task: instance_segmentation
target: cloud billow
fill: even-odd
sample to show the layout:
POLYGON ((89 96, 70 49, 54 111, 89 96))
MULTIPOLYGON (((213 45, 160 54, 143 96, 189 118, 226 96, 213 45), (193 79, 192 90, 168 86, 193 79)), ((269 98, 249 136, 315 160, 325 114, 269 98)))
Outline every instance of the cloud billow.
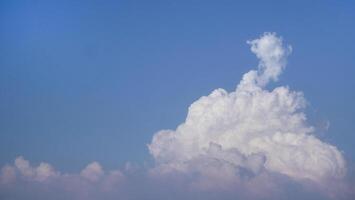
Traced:
POLYGON ((254 178, 264 172, 278 173, 296 180, 309 180, 320 183, 330 179, 341 179, 346 173, 346 165, 341 152, 335 147, 322 141, 313 135, 313 128, 307 124, 307 119, 304 113, 306 102, 301 92, 292 91, 287 87, 281 86, 270 91, 264 88, 271 80, 276 82, 286 65, 287 57, 291 52, 291 47, 282 45, 282 39, 273 33, 265 33, 260 38, 248 42, 251 46, 251 50, 259 60, 258 70, 252 70, 246 73, 234 91, 229 93, 223 89, 216 89, 210 95, 202 97, 190 105, 185 122, 179 125, 176 130, 162 130, 155 134, 152 141, 148 146, 157 164, 154 171, 161 174, 176 171, 189 173, 194 172, 200 174, 205 181, 208 176, 207 181, 224 183, 229 182, 241 182, 243 174, 248 173, 254 178))
POLYGON ((217 89, 207 96, 203 96, 191 104, 185 121, 174 130, 162 130, 156 133, 147 148, 154 159, 154 167, 127 165, 121 169, 107 171, 97 162, 92 162, 78 173, 69 174, 58 171, 48 163, 42 162, 36 167, 21 156, 17 157, 13 164, 3 166, 0 171, 0 199, 83 199, 87 200, 106 199, 226 199, 354 199, 354 185, 346 181, 346 162, 341 152, 334 146, 318 139, 314 134, 314 128, 308 124, 305 113, 306 101, 302 92, 293 91, 284 86, 274 88, 270 91, 265 87, 272 81, 277 81, 287 63, 287 58, 292 50, 291 46, 284 45, 282 39, 274 33, 264 33, 260 38, 246 42, 251 45, 251 50, 259 60, 258 68, 245 73, 234 91, 228 92, 223 89, 217 89))

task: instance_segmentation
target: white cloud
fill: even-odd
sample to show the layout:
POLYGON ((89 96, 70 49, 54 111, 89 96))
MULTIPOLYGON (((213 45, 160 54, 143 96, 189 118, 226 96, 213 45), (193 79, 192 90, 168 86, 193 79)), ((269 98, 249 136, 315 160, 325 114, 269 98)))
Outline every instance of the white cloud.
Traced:
POLYGON ((52 166, 50 164, 42 162, 35 170, 36 174, 36 177, 35 177, 38 181, 42 181, 46 180, 51 177, 54 177, 59 175, 59 172, 56 172, 52 166))
POLYGON ((15 158, 15 166, 23 176, 30 177, 32 177, 34 175, 34 171, 32 167, 30 165, 29 161, 25 160, 22 156, 15 158))
POLYGON ((286 47, 282 46, 282 38, 278 38, 275 34, 269 33, 265 33, 261 38, 246 42, 251 45, 251 50, 260 60, 258 68, 258 72, 257 83, 260 86, 265 86, 270 80, 277 81, 278 77, 282 72, 286 65, 286 57, 290 54, 292 50, 291 45, 286 47))
POLYGON ((88 165, 81 171, 80 175, 90 181, 94 181, 93 182, 97 181, 102 177, 104 173, 101 166, 98 162, 93 162, 88 165))
POLYGON ((41 162, 37 167, 32 166, 30 162, 21 156, 15 158, 14 165, 6 165, 1 169, 0 180, 14 180, 17 174, 19 178, 29 181, 42 182, 50 179, 58 181, 59 180, 66 182, 80 182, 84 183, 93 184, 97 183, 99 184, 104 183, 108 188, 110 183, 115 183, 119 182, 124 179, 124 174, 120 170, 104 171, 101 165, 97 162, 93 162, 89 164, 78 174, 63 174, 53 168, 50 164, 45 162, 41 162))
POLYGON ((149 150, 156 162, 155 167, 140 166, 127 162, 122 170, 105 171, 99 162, 92 162, 78 173, 62 173, 54 169, 50 164, 42 162, 36 167, 21 156, 16 158, 14 164, 2 167, 0 174, 0 196, 5 199, 73 199, 77 200, 116 199, 263 199, 344 199, 354 199, 354 186, 342 178, 346 170, 344 158, 337 148, 320 140, 314 136, 314 128, 308 125, 304 111, 306 102, 301 92, 292 91, 287 87, 278 87, 270 91, 264 88, 271 81, 276 81, 286 65, 286 59, 292 48, 283 46, 282 39, 271 33, 266 33, 258 39, 250 41, 251 49, 260 60, 258 70, 252 70, 245 74, 235 90, 229 93, 222 89, 217 89, 207 96, 201 97, 190 106, 186 120, 174 130, 162 130, 154 135, 149 150))
POLYGON ((44 196, 49 195, 51 198, 59 196, 63 196, 63 199, 103 199, 101 198, 94 195, 117 195, 116 192, 119 187, 124 184, 126 178, 124 174, 121 170, 104 171, 101 165, 97 162, 93 162, 89 164, 79 173, 69 174, 65 173, 61 173, 53 168, 49 163, 42 162, 37 166, 33 166, 29 161, 20 156, 15 159, 15 160, 13 165, 7 165, 3 166, 0 172, 0 196, 4 193, 9 193, 16 196, 16 193, 23 193, 31 196, 35 196, 40 195, 44 196), (22 191, 22 188, 29 188, 29 190, 22 191), (62 191, 59 195, 57 191, 62 191))
POLYGON ((38 181, 44 181, 48 179, 48 178, 55 177, 59 175, 59 172, 55 171, 55 170, 50 164, 43 162, 40 163, 39 166, 35 167, 32 167, 29 162, 30 161, 26 160, 21 156, 15 159, 15 163, 14 164, 17 169, 23 177, 24 177, 38 181))
POLYGON ((341 153, 336 147, 321 141, 313 135, 313 128, 308 125, 304 110, 306 102, 301 92, 292 91, 287 87, 278 87, 270 91, 264 88, 269 81, 276 81, 286 65, 286 59, 292 48, 283 46, 282 40, 273 33, 266 33, 258 39, 247 42, 251 45, 251 50, 260 60, 257 72, 252 70, 245 74, 235 91, 229 93, 223 89, 216 89, 210 95, 202 97, 190 105, 185 122, 179 125, 176 130, 162 130, 155 134, 149 147, 150 152, 156 160, 157 165, 155 172, 162 173, 175 171, 200 173, 204 177, 212 177, 223 182, 242 180, 245 173, 257 176, 264 170, 268 172, 283 174, 295 180, 308 179, 317 182, 327 179, 338 179, 343 177, 346 171, 345 162, 341 153))

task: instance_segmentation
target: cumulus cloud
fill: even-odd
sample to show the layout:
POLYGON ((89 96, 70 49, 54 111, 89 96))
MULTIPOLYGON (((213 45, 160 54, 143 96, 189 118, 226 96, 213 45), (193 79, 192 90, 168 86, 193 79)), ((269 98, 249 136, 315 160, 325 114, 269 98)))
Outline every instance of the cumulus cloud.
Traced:
POLYGON ((282 38, 279 38, 274 34, 267 33, 258 39, 246 42, 251 45, 251 50, 257 57, 261 61, 259 62, 258 71, 257 84, 262 87, 266 85, 270 80, 277 81, 279 76, 282 72, 286 65, 286 57, 290 54, 292 50, 291 46, 284 47, 282 44, 282 38))
POLYGON ((313 135, 314 128, 307 124, 307 119, 304 110, 306 106, 306 101, 302 93, 294 91, 284 86, 277 87, 270 91, 264 88, 271 81, 277 81, 286 65, 287 57, 291 52, 291 46, 285 46, 281 38, 273 33, 266 33, 259 38, 248 42, 251 46, 251 50, 260 61, 257 70, 252 70, 246 73, 234 91, 228 92, 223 89, 217 89, 207 96, 203 96, 190 105, 185 122, 179 125, 176 130, 162 130, 155 134, 148 147, 157 164, 154 173, 159 174, 174 172, 195 173, 200 174, 206 186, 206 178, 215 184, 218 179, 218 184, 225 183, 247 183, 261 175, 268 173, 275 173, 283 175, 297 181, 309 180, 320 184, 327 180, 341 179, 346 174, 346 164, 341 152, 334 146, 322 141, 313 135), (248 181, 244 181, 245 177, 249 177, 248 181))
POLYGON ((111 195, 116 192, 117 188, 124 182, 125 176, 120 170, 104 171, 101 165, 97 162, 93 162, 89 164, 78 174, 72 174, 62 173, 54 169, 49 163, 41 162, 38 166, 34 166, 27 160, 23 156, 18 156, 12 165, 6 165, 1 169, 0 178, 0 198, 23 199, 95 199, 108 199, 107 195, 111 195), (24 196, 18 196, 19 193, 24 196))
POLYGON ((93 182, 97 181, 102 177, 104 173, 101 166, 98 162, 95 162, 91 163, 87 166, 81 171, 80 175, 88 180, 93 182))
POLYGON ((98 161, 90 163, 77 173, 64 173, 57 170, 51 165, 45 162, 34 165, 21 156, 16 158, 13 164, 8 164, 2 167, 0 173, 0 199, 73 199, 77 200, 120 199, 200 199, 208 200, 217 199, 308 199, 354 199, 354 184, 348 184, 344 178, 346 171, 346 164, 342 154, 336 147, 317 138, 313 127, 309 125, 304 111, 307 104, 302 92, 293 91, 284 85, 270 90, 266 89, 267 84, 278 79, 285 67, 292 48, 283 44, 283 40, 274 33, 265 33, 260 38, 246 42, 251 46, 251 50, 260 61, 256 69, 245 73, 233 92, 228 92, 223 89, 217 89, 207 96, 203 96, 191 104, 185 121, 174 130, 162 130, 156 133, 148 147, 155 161, 153 166, 148 165, 140 166, 128 162, 120 169, 106 171, 98 161))
POLYGON ((36 167, 32 167, 29 162, 30 161, 25 160, 21 155, 20 157, 16 158, 14 164, 16 168, 20 173, 22 176, 27 178, 32 179, 39 181, 44 181, 52 177, 58 176, 60 172, 56 172, 52 166, 50 164, 42 162, 36 167))

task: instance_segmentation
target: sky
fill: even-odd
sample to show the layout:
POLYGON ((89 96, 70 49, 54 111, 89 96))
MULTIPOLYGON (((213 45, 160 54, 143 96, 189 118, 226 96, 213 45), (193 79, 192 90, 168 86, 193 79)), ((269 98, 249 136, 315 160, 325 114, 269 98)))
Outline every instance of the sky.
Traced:
MULTIPOLYGON (((0 165, 2 172, 0 196, 10 199, 23 199, 30 192, 25 188, 36 187, 32 196, 36 200, 48 178, 55 178, 59 184, 49 183, 50 189, 40 198, 48 198, 65 185, 74 184, 80 198, 86 199, 88 194, 95 193, 90 197, 102 198, 105 192, 92 191, 92 184, 99 180, 104 191, 113 189, 112 199, 123 193, 124 198, 137 193, 136 200, 143 196, 165 198, 173 193, 179 198, 203 199, 234 198, 236 191, 249 191, 252 187, 264 194, 274 190, 256 184, 270 181, 283 192, 303 195, 309 199, 324 198, 312 195, 324 193, 330 179, 342 177, 353 180, 355 176, 354 164, 355 158, 354 144, 355 92, 354 65, 355 3, 347 1, 148 1, 0 1, 0 165), (231 137, 230 132, 251 133, 250 140, 231 137), (289 140, 300 141, 289 155, 278 154, 279 151, 288 152, 289 140), (255 113, 246 103, 233 107, 231 102, 255 102, 255 113), (250 85, 245 77, 251 70, 255 71, 250 85), (17 181, 10 186, 2 186, 15 176, 17 181), (211 156, 225 162, 211 163, 211 156), (226 173, 215 177, 221 166, 226 173), (173 184, 171 188, 165 186, 165 180, 173 184), (251 96, 243 96, 243 91, 251 92, 251 96), (301 156, 290 160, 289 156, 295 154, 301 156), (205 192, 196 197, 195 190, 205 192), (269 142, 266 137, 272 138, 277 144, 269 142), (253 177, 246 183, 244 177, 253 177), (280 149, 273 148, 280 143, 280 149), (219 185, 211 184, 211 179, 219 185), (313 188, 311 192, 303 188, 313 188), (263 121, 260 116, 269 119, 263 121)), ((329 197, 355 186, 354 182, 340 181, 342 188, 325 195, 329 197)), ((246 192, 240 198, 259 199, 246 192)), ((278 198, 285 197, 283 193, 274 192, 278 198)), ((350 199, 354 193, 344 197, 350 199)))

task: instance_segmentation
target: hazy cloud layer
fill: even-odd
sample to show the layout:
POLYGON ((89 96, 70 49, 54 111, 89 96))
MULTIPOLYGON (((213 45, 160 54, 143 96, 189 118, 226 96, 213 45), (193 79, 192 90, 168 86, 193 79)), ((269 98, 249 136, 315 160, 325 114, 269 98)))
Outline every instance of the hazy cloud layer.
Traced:
POLYGON ((346 182, 346 164, 342 154, 336 147, 320 140, 313 134, 314 128, 308 124, 304 110, 307 103, 302 93, 294 91, 284 86, 269 90, 265 88, 270 81, 276 81, 285 68, 288 56, 291 52, 292 48, 283 44, 282 39, 273 33, 265 33, 259 38, 248 42, 251 46, 251 50, 260 61, 257 70, 252 70, 243 75, 242 79, 234 91, 229 93, 223 89, 216 89, 210 95, 201 97, 191 104, 185 121, 174 130, 161 130, 153 136, 152 142, 147 146, 155 161, 154 166, 140 169, 127 164, 124 168, 106 172, 98 162, 91 162, 78 174, 66 174, 58 171, 48 163, 41 163, 37 166, 32 166, 30 162, 21 157, 16 158, 13 164, 2 166, 0 177, 0 199, 197 199, 339 199, 350 199, 354 196, 352 184, 346 182))
POLYGON ((105 171, 99 163, 95 162, 88 165, 80 172, 76 174, 65 174, 57 171, 52 167, 45 172, 37 173, 44 165, 50 166, 47 162, 34 166, 22 157, 18 157, 13 164, 4 166, 1 170, 0 177, 0 199, 30 200, 47 199, 55 199, 92 200, 103 199, 107 200, 120 199, 130 199, 134 200, 145 199, 200 199, 209 200, 222 199, 226 200, 239 199, 327 199, 351 199, 352 195, 350 188, 344 182, 338 182, 325 190, 316 186, 311 182, 298 182, 276 173, 270 173, 265 171, 250 180, 250 174, 245 173, 241 181, 233 181, 234 176, 231 177, 230 182, 226 182, 225 179, 217 184, 211 184, 211 178, 215 180, 215 175, 218 173, 214 167, 220 163, 208 159, 204 160, 202 159, 197 162, 205 162, 205 167, 208 168, 203 175, 176 171, 172 171, 163 175, 152 173, 151 168, 147 168, 131 167, 129 163, 120 169, 109 171, 105 171))
POLYGON ((16 158, 13 165, 6 165, 1 169, 0 176, 0 199, 83 199, 100 199, 97 197, 105 197, 105 194, 111 194, 115 192, 124 181, 125 177, 120 170, 104 171, 99 163, 93 162, 89 164, 78 174, 64 174, 54 169, 50 164, 42 162, 37 166, 33 166, 21 156, 16 158))

